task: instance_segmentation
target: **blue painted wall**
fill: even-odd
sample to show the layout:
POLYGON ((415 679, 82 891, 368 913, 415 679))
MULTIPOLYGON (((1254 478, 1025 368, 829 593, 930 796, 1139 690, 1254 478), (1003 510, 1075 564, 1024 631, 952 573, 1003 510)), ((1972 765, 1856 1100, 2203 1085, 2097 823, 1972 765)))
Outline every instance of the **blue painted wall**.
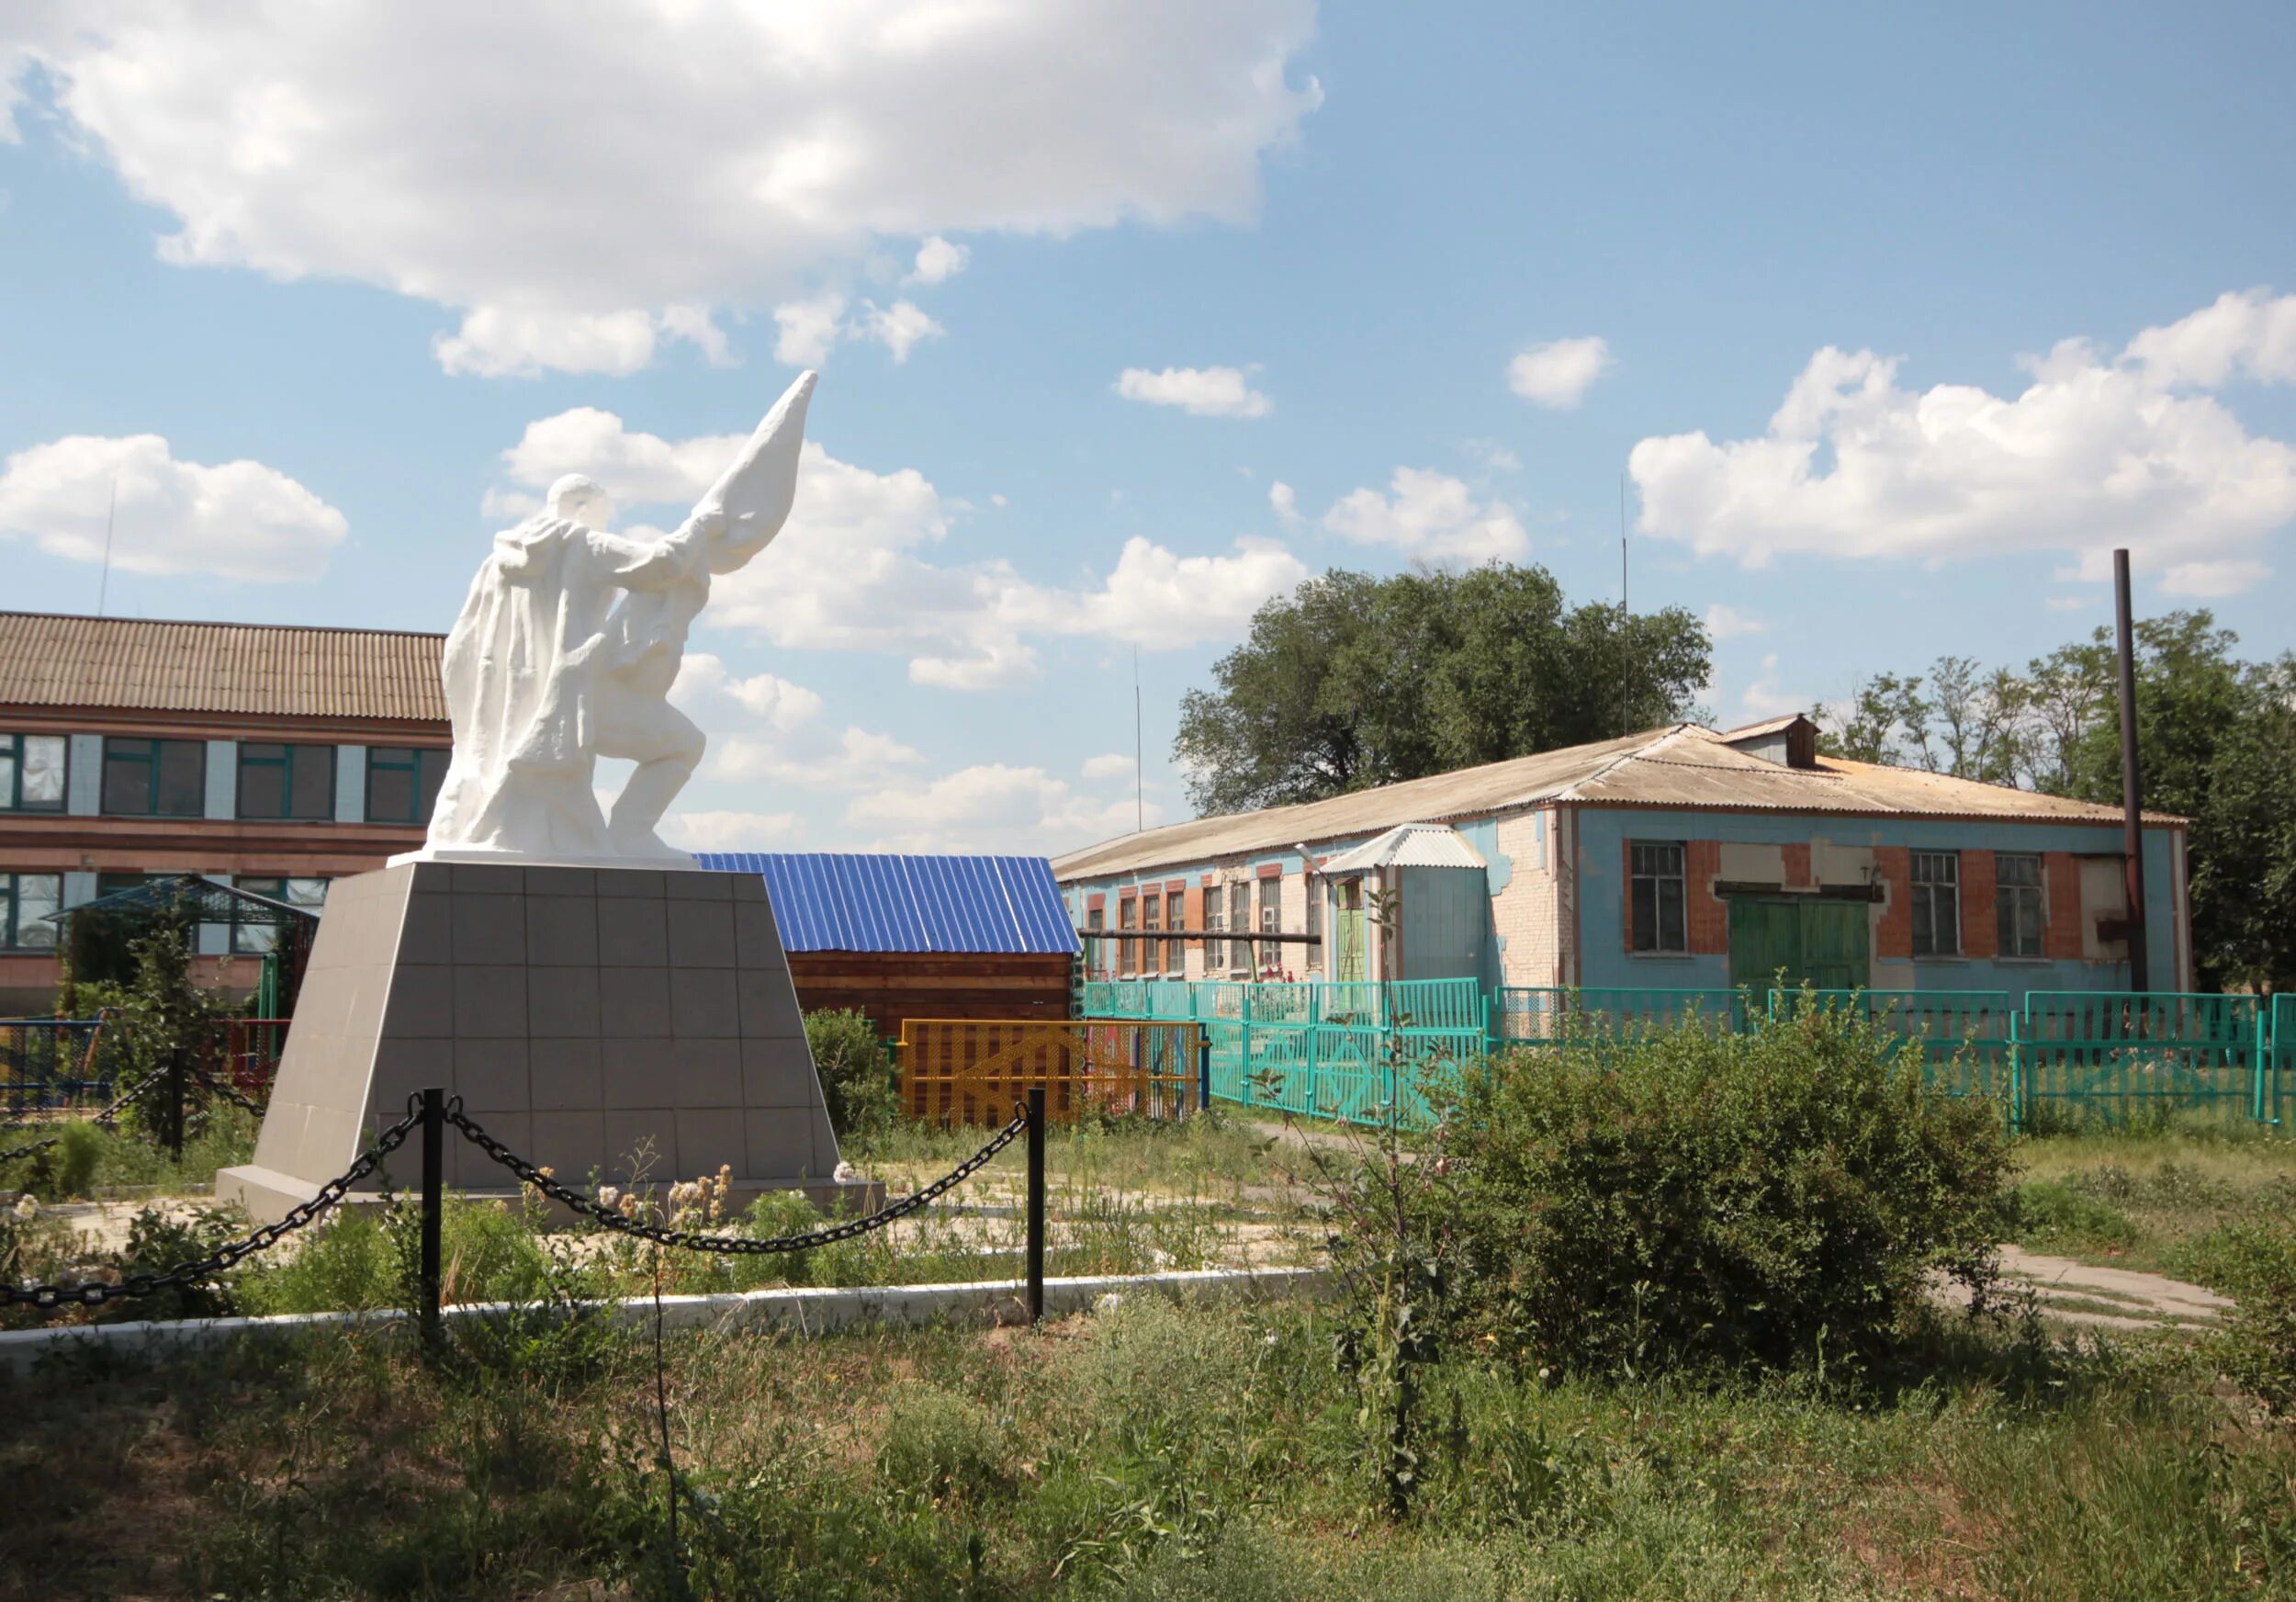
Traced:
MULTIPOLYGON (((1624 842, 1628 840, 1712 840, 1776 845, 1803 844, 1820 835, 1835 846, 2115 853, 2122 844, 2119 828, 1937 820, 1604 809, 1577 810, 1577 877, 1582 984, 1588 987, 1725 987, 1729 982, 1726 955, 1663 956, 1630 953, 1625 948, 1624 842)), ((1891 989, 2001 990, 2019 996, 2029 990, 2114 990, 2127 987, 2127 966, 2064 960, 1934 959, 1875 960, 1873 987, 1891 989)), ((2170 829, 2148 827, 2144 838, 2149 957, 2155 988, 2176 987, 2170 829)))

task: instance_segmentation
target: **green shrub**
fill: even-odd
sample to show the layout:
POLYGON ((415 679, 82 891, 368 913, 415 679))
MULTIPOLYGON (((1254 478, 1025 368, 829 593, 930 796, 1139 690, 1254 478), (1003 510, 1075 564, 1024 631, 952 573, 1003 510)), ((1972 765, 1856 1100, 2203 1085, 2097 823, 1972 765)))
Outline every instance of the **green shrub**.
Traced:
POLYGON ((894 1069, 873 1025, 866 1014, 855 1010, 821 1010, 805 1014, 806 1034, 833 1127, 840 1139, 850 1136, 865 1140, 893 1122, 897 1107, 894 1069))
POLYGON ((2231 1379, 2254 1393, 2276 1413, 2296 1417, 2296 1221, 2279 1217, 2236 1223, 2212 1232, 2208 1243, 2212 1280, 2235 1299, 2235 1307, 2212 1342, 2218 1363, 2231 1379))
POLYGON ((1994 1246, 2009 1217, 2009 1150, 1998 1107, 1925 1092, 1917 1067, 1898 1068, 1896 1042, 1861 1020, 1834 1010, 1758 1023, 1742 1036, 1692 1027, 1640 1038, 1581 1042, 1467 1066, 1446 1138, 1449 1177, 1425 1192, 1435 1228, 1451 1232, 1459 1267, 1449 1290, 1453 1312, 1485 1346, 1519 1359, 1596 1371, 1671 1364, 1778 1367, 1877 1354, 1924 1299, 1926 1278, 1942 1269, 1983 1291, 1994 1270, 1994 1246))

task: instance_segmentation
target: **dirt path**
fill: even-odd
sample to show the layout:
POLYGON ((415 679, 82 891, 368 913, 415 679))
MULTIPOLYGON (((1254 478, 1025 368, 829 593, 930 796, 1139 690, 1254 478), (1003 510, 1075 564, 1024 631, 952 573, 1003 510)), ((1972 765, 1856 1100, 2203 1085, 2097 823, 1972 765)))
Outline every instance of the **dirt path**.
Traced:
POLYGON ((2012 1287, 2029 1287, 2039 1296, 2043 1313, 2052 1317, 2097 1326, 2143 1329, 2165 1326, 2204 1327, 2214 1324, 2233 1306, 2231 1300, 2203 1287, 2153 1273, 2094 1265, 2005 1246, 2000 1249, 2003 1272, 2012 1287))

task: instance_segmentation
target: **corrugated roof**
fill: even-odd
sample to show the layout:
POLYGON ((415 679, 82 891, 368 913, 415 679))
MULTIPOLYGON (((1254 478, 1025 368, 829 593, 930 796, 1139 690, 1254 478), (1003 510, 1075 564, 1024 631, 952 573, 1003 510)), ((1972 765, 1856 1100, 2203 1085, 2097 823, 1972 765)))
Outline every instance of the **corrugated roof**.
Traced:
POLYGON ((887 854, 699 852, 694 859, 706 870, 760 874, 766 883, 784 947, 793 952, 1068 953, 1077 949, 1073 922, 1045 859, 1016 856, 940 856, 887 854))
POLYGON ((1324 874, 1334 874, 1389 867, 1435 867, 1483 870, 1487 865, 1482 856, 1455 829, 1444 825, 1412 823, 1398 826, 1373 840, 1322 864, 1324 874))
MULTIPOLYGON (((1601 805, 2118 824, 2121 809, 1942 775, 1826 757, 1813 769, 1795 769, 1732 749, 1723 735, 1695 725, 1682 724, 1300 805, 1180 823, 1113 840, 1054 859, 1052 872, 1063 881, 1184 864, 1252 852, 1358 838, 1402 823, 1459 819, 1553 800, 1601 805)), ((2178 822, 2172 815, 2147 813, 2150 822, 2178 822)))
POLYGON ((447 723, 440 670, 444 635, 303 626, 164 621, 0 612, 0 705, 377 718, 447 723))
POLYGON ((1806 714, 1794 712, 1738 727, 1722 732, 1721 738, 1728 741, 1734 742, 1781 731, 1806 719, 1806 714))

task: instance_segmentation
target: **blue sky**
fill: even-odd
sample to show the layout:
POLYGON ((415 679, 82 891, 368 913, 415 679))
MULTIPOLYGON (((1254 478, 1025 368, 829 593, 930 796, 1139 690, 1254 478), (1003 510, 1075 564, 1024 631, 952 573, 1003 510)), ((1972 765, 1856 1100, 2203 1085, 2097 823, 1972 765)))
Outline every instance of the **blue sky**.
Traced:
POLYGON ((1026 0, 702 6, 630 1, 512 29, 416 3, 254 11, 122 2, 12 8, 0 30, 0 606, 93 610, 105 511, 118 485, 112 612, 444 629, 487 545, 559 470, 592 470, 618 491, 621 526, 666 526, 805 362, 822 369, 799 508, 782 541, 713 599, 680 694, 714 739, 673 832, 692 845, 1064 848, 1131 827, 1133 655, 1143 690, 1150 819, 1187 813, 1169 749, 1176 704, 1267 598, 1312 570, 1503 557, 1546 563, 1575 599, 1614 599, 1625 478, 1637 606, 1682 604, 1721 623, 1708 703, 1725 724, 1842 695, 1860 673, 1918 667, 1944 651, 2020 662, 2108 618, 2110 547, 2135 548, 2141 608, 2209 604, 2257 655, 2296 647, 2296 213, 2295 14, 2283 6, 1956 7, 1878 15, 1703 7, 1315 6, 1303 0, 1189 0, 1123 9, 1026 0))

